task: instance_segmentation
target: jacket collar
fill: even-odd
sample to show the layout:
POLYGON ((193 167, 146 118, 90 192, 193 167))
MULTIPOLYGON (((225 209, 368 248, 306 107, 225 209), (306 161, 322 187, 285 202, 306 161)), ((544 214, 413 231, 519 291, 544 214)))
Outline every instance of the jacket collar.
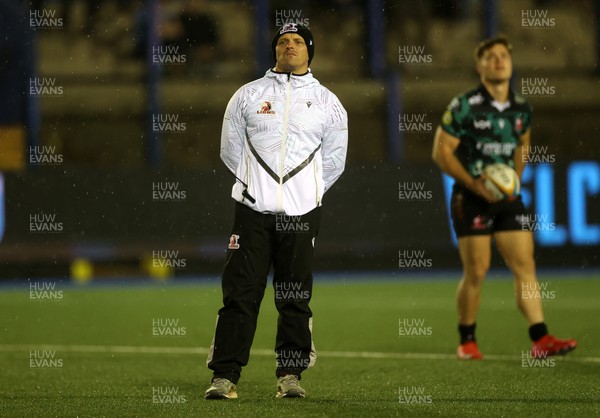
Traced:
POLYGON ((300 87, 307 86, 313 84, 318 84, 318 81, 314 78, 310 69, 306 73, 299 75, 294 74, 285 72, 278 72, 273 69, 266 70, 265 77, 273 80, 281 84, 286 84, 289 80, 292 84, 293 87, 300 87))

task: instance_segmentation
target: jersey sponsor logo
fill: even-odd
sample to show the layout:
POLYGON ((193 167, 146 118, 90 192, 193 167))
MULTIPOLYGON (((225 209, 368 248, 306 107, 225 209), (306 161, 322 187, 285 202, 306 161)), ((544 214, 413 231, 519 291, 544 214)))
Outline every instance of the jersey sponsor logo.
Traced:
POLYGON ((475 105, 480 104, 482 103, 484 99, 480 92, 479 93, 475 95, 470 97, 468 100, 469 105, 475 105))
POLYGON ((310 108, 312 104, 312 103, 313 102, 309 101, 307 102, 306 103, 308 108, 310 108))
POLYGON ((236 234, 232 234, 229 240, 228 249, 230 249, 235 250, 240 248, 240 245, 238 241, 240 237, 240 236, 236 234))
POLYGON ((262 103, 261 106, 260 110, 257 111, 257 114, 275 114, 275 112, 270 109, 272 109, 272 105, 271 102, 267 101, 266 101, 262 103))
POLYGON ((492 124, 490 120, 474 120, 473 122, 473 126, 477 129, 483 130, 484 129, 490 129, 492 128, 492 124))
POLYGON ((476 146, 476 149, 480 151, 484 156, 498 156, 511 157, 516 146, 516 144, 512 143, 507 143, 495 142, 487 143, 479 141, 476 146))

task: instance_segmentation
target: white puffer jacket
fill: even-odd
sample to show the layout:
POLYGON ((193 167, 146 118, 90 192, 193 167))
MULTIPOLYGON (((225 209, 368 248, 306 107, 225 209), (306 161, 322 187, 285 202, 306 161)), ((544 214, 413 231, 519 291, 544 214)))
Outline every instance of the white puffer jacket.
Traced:
POLYGON ((302 215, 321 205, 322 196, 340 176, 344 170, 348 138, 347 113, 336 96, 316 80, 310 72, 300 76, 268 70, 264 77, 243 86, 234 94, 227 106, 223 123, 220 154, 223 161, 238 179, 232 188, 232 198, 259 212, 266 213, 284 213, 288 215, 302 215))

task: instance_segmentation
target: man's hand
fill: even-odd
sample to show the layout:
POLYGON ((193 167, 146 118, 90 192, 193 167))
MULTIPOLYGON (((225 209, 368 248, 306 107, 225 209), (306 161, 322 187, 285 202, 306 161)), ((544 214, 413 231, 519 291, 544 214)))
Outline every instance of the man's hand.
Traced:
POLYGON ((496 198, 485 186, 484 182, 486 177, 482 176, 478 178, 473 178, 472 182, 470 182, 467 186, 470 191, 480 197, 486 200, 487 202, 492 203, 498 202, 500 199, 496 198))
POLYGON ((442 171, 454 178, 457 182, 464 185, 473 193, 491 203, 495 202, 499 200, 493 196, 491 192, 486 189, 484 183, 485 177, 474 178, 464 167, 454 154, 460 143, 460 139, 449 134, 439 126, 435 135, 432 153, 433 161, 440 167, 442 171))

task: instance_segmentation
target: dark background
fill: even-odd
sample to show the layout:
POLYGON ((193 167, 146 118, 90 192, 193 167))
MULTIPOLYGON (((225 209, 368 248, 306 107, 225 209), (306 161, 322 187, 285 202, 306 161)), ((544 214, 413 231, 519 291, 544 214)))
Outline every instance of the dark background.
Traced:
MULTIPOLYGON (((230 192, 233 179, 219 160, 220 129, 225 106, 236 88, 262 75, 270 65, 270 42, 278 12, 292 10, 308 19, 317 45, 311 70, 322 83, 336 93, 348 111, 350 139, 346 172, 325 196, 322 226, 317 246, 315 269, 336 271, 379 270, 398 273, 398 250, 418 250, 432 260, 432 271, 460 268, 457 252, 452 244, 441 174, 429 159, 434 130, 451 97, 476 85, 472 49, 491 27, 485 9, 488 2, 450 1, 381 2, 381 12, 374 12, 367 1, 284 2, 184 1, 158 1, 158 42, 178 47, 187 58, 185 65, 148 65, 144 29, 152 2, 73 1, 28 3, 0 0, 7 35, 0 45, 0 109, 0 169, 4 178, 4 228, 0 251, 1 278, 70 277, 70 262, 79 257, 92 261, 95 276, 146 277, 143 262, 156 250, 177 250, 188 266, 171 274, 179 276, 217 274, 222 268, 234 210, 230 192), (30 76, 53 78, 63 91, 61 96, 32 98, 18 83, 27 83, 30 76), (148 132, 152 109, 175 115, 187 126, 183 132, 148 132), (54 214, 65 228, 59 233, 30 233, 29 216, 41 212, 54 214), (176 182, 187 198, 179 202, 153 201, 152 188, 154 182, 176 182), (62 27, 30 29, 29 10, 54 10, 63 20, 62 27), (418 182, 431 192, 432 199, 410 202, 398 200, 398 184, 418 182), (421 48, 432 58, 429 65, 398 64, 398 48, 406 45, 421 48), (398 115, 422 115, 431 128, 401 135, 398 131, 398 115), (62 161, 57 164, 29 165, 29 150, 50 145, 62 161), (203 16, 201 25, 180 24, 191 10, 203 16), (257 10, 266 5, 268 20, 257 19, 257 10), (17 18, 7 19, 9 8, 17 18)), ((578 161, 598 162, 600 119, 597 1, 580 1, 576 9, 568 1, 497 1, 493 31, 507 34, 513 43, 514 87, 518 92, 522 78, 546 79, 556 93, 547 97, 528 97, 534 108, 532 145, 545 146, 552 157, 555 222, 569 228, 568 166, 578 161), (554 22, 553 26, 522 27, 522 10, 544 11, 554 22)), ((538 266, 583 269, 600 267, 600 244, 574 245, 569 239, 565 246, 537 246, 538 266)), ((591 187, 586 200, 588 225, 600 225, 599 191, 591 187)), ((532 191, 546 186, 531 182, 522 186, 532 191)))

